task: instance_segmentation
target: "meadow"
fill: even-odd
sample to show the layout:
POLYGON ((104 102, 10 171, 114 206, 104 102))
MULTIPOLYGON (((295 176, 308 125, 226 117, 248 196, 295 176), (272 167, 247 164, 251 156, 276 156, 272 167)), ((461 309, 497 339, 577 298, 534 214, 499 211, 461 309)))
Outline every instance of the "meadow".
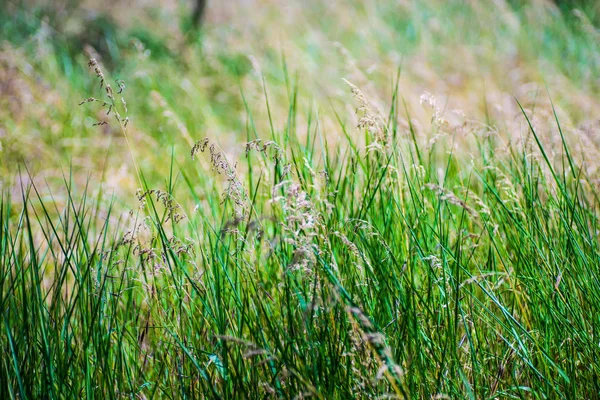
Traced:
POLYGON ((515 1, 275 0, 209 1, 201 30, 190 26, 190 2, 146 1, 5 1, 0 21, 0 399, 260 399, 264 398, 373 399, 556 399, 597 398, 600 391, 600 115, 600 7, 592 2, 515 1))

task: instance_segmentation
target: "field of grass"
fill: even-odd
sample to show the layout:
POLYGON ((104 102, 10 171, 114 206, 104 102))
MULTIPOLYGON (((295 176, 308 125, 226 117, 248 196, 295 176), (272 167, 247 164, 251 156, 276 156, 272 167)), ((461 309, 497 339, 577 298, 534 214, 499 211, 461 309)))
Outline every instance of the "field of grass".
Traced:
POLYGON ((0 23, 0 399, 206 399, 271 398, 558 399, 597 398, 600 390, 600 53, 599 7, 593 2, 564 2, 560 7, 549 1, 250 0, 210 1, 201 32, 190 28, 190 3, 159 1, 4 1, 0 23))

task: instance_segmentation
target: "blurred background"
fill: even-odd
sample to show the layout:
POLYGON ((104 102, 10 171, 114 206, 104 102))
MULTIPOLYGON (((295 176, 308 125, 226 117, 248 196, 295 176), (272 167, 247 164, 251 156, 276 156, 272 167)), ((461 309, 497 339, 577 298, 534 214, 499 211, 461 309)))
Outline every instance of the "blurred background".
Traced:
MULTIPOLYGON (((173 156, 180 166, 190 162, 189 151, 194 142, 209 136, 234 158, 244 151, 243 143, 255 137, 268 138, 270 120, 278 131, 285 127, 292 92, 299 109, 298 126, 316 115, 331 147, 343 135, 338 119, 355 125, 355 103, 343 78, 356 85, 383 114, 390 107, 395 79, 399 76, 399 94, 404 110, 400 126, 407 131, 410 123, 422 128, 430 121, 430 110, 419 102, 423 92, 433 93, 449 124, 477 121, 509 142, 521 141, 525 128, 515 98, 523 104, 541 130, 551 118, 550 99, 554 101, 563 126, 590 159, 598 157, 598 115, 600 80, 600 3, 593 1, 512 0, 469 1, 351 0, 251 0, 207 1, 204 9, 195 1, 130 0, 83 1, 67 0, 39 1, 2 0, 0 27, 0 177, 3 187, 13 187, 24 178, 23 165, 50 185, 62 186, 65 170, 80 182, 93 181, 92 187, 103 187, 127 203, 137 188, 131 157, 117 123, 95 126, 108 118, 104 109, 80 103, 87 97, 103 97, 93 71, 88 68, 88 58, 96 58, 113 87, 122 79, 133 155, 150 182, 164 182, 173 156), (267 113, 265 92, 268 96, 271 115, 267 113)), ((418 139, 425 145, 432 140, 428 129, 417 129, 418 139)), ((552 141, 552 127, 547 126, 548 140, 552 141)), ((462 153, 468 155, 469 144, 465 142, 462 153)))

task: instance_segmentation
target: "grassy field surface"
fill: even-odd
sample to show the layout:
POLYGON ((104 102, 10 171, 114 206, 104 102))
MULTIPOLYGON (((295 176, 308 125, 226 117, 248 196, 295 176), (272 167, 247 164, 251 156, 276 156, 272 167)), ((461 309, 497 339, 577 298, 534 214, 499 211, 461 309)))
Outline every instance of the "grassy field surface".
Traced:
POLYGON ((194 30, 190 21, 192 3, 151 0, 93 2, 4 0, 0 22, 0 399, 236 399, 240 398, 413 399, 594 399, 600 391, 600 50, 600 7, 593 2, 512 1, 274 0, 209 1, 202 30, 194 30))

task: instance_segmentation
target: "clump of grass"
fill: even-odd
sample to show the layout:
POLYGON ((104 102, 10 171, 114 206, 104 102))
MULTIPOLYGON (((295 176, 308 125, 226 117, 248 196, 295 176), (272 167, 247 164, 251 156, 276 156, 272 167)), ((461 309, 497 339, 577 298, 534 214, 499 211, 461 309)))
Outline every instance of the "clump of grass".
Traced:
MULTIPOLYGON (((243 70, 248 57, 221 48, 209 24, 201 61, 193 48, 183 48, 176 62, 157 61, 138 39, 121 71, 136 99, 129 104, 121 100, 125 83, 108 79, 97 60, 89 60, 95 90, 102 90, 101 98, 89 97, 82 101, 98 113, 83 125, 64 110, 77 103, 65 89, 57 101, 39 102, 44 112, 19 121, 18 128, 55 132, 57 117, 61 134, 79 137, 76 127, 91 128, 94 146, 115 126, 128 145, 103 148, 103 166, 134 164, 136 196, 121 189, 112 198, 100 184, 111 172, 82 183, 76 170, 64 175, 58 192, 41 186, 34 176, 22 175, 19 186, 3 185, 0 212, 0 398, 395 398, 594 398, 599 391, 599 293, 598 186, 593 134, 595 127, 576 129, 575 106, 557 108, 538 92, 527 104, 506 99, 488 79, 482 114, 448 113, 442 96, 426 93, 416 107, 424 85, 437 95, 444 71, 452 70, 452 59, 433 63, 453 51, 465 56, 485 38, 502 37, 493 54, 513 54, 511 68, 518 91, 543 68, 526 64, 553 59, 559 69, 576 65, 573 77, 558 87, 563 102, 594 93, 593 87, 570 92, 594 67, 576 57, 551 58, 563 46, 578 57, 593 54, 592 29, 586 24, 584 33, 555 19, 545 6, 538 8, 539 30, 529 23, 531 8, 513 12, 498 2, 491 13, 475 5, 437 1, 417 8, 390 2, 370 9, 351 1, 346 14, 336 6, 312 3, 302 13, 311 29, 333 11, 345 36, 339 40, 345 62, 323 61, 323 47, 313 43, 305 64, 323 66, 300 81, 289 72, 297 53, 266 63, 245 77, 228 73, 243 70), (400 75, 396 65, 365 66, 365 60, 384 59, 400 44, 406 45, 408 56, 400 75), (531 52, 522 50, 540 45, 549 31, 556 40, 531 52), (471 18, 466 30, 453 30, 452 22, 471 18), (319 105, 330 88, 332 111, 319 105), (396 72, 388 97, 383 82, 396 72), (350 69, 346 82, 332 79, 346 69, 350 69), (390 22, 399 7, 407 16, 390 22), (314 79, 315 98, 306 98, 314 79), (137 117, 128 125, 129 110, 137 117)), ((77 89, 89 84, 54 39, 57 63, 46 56, 42 78, 63 80, 77 89)), ((485 48, 475 64, 506 80, 507 64, 485 59, 485 48)), ((11 58, 11 76, 27 69, 25 56, 11 58)), ((451 84, 445 94, 479 96, 465 83, 463 93, 451 84)), ((311 42, 313 35, 297 35, 293 44, 311 42)), ((90 159, 102 152, 85 148, 90 159)), ((265 35, 272 34, 273 25, 265 25, 265 35)))
MULTIPOLYGON (((512 145, 502 154, 494 135, 472 136, 480 152, 467 159, 455 152, 449 138, 468 128, 443 124, 447 134, 431 146, 422 147, 412 139, 423 132, 400 131, 398 107, 391 105, 388 119, 377 122, 387 134, 385 152, 371 157, 370 140, 361 143, 353 137, 373 134, 371 123, 348 128, 341 118, 339 128, 348 133, 345 147, 316 149, 318 129, 302 143, 292 121, 284 121, 288 129, 238 145, 249 166, 232 163, 216 142, 204 138, 191 148, 191 158, 209 150, 209 169, 196 164, 196 171, 171 168, 166 189, 141 190, 137 196, 142 206, 123 217, 134 226, 127 231, 125 219, 116 224, 111 204, 103 216, 93 211, 105 208, 66 182, 68 197, 64 206, 43 197, 37 186, 21 188, 21 201, 14 204, 8 192, 2 196, 0 242, 0 300, 3 322, 0 396, 8 398, 70 397, 240 397, 394 398, 589 397, 598 392, 598 349, 596 341, 598 298, 598 200, 590 178, 564 142, 561 160, 551 159, 532 124, 529 129, 541 157, 530 157, 525 148, 512 145), (226 189, 211 191, 201 184, 212 175, 215 185, 226 189), (186 212, 185 191, 199 206, 186 212)), ((297 101, 290 100, 289 119, 299 112, 297 101)), ((433 132, 440 128, 441 109, 431 123, 433 132)))

